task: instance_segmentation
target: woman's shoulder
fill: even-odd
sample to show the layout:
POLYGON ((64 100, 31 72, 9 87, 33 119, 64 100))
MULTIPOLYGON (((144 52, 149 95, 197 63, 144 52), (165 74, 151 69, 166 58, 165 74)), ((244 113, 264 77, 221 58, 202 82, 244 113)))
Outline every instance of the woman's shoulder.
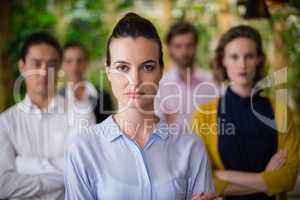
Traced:
POLYGON ((199 120, 201 121, 205 120, 205 121, 209 120, 210 121, 215 118, 216 114, 217 114, 218 108, 219 98, 215 98, 217 99, 210 100, 210 101, 200 105, 194 109, 192 116, 192 122, 193 131, 195 127, 193 126, 198 125, 199 120))
POLYGON ((204 144, 201 139, 202 138, 197 137, 191 130, 184 130, 181 128, 171 133, 169 133, 169 137, 168 138, 169 142, 173 147, 178 146, 183 148, 187 148, 187 147, 200 149, 204 148, 204 144))
POLYGON ((205 103, 203 103, 197 106, 197 109, 196 107, 195 112, 200 112, 202 110, 212 110, 216 109, 220 98, 216 98, 214 99, 213 99, 205 103))
POLYGON ((269 98, 269 100, 271 104, 275 119, 276 125, 276 129, 281 133, 285 133, 290 131, 291 129, 291 127, 295 127, 295 111, 289 106, 288 101, 287 99, 269 98))
POLYGON ((83 128, 79 131, 74 134, 70 140, 70 142, 68 148, 69 151, 80 150, 86 150, 92 147, 97 146, 100 148, 104 140, 109 137, 113 131, 113 126, 111 123, 111 116, 110 116, 102 122, 98 124, 83 128))

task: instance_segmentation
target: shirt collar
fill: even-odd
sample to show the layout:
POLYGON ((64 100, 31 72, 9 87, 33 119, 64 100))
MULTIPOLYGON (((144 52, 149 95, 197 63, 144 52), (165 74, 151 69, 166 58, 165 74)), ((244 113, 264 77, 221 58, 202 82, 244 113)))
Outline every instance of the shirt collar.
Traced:
MULTIPOLYGON (((84 96, 87 97, 97 98, 98 93, 95 87, 91 82, 87 81, 83 81, 83 82, 79 84, 83 84, 85 88, 84 92, 84 96)), ((67 85, 66 90, 67 88, 67 94, 75 95, 73 94, 72 83, 68 82, 67 85)))
MULTIPOLYGON (((193 71, 190 75, 191 79, 191 83, 198 83, 204 81, 206 81, 201 77, 202 75, 199 69, 199 66, 193 66, 193 71)), ((180 77, 179 74, 178 68, 179 67, 175 66, 172 68, 174 69, 173 73, 173 77, 175 81, 179 82, 183 82, 180 77)))
POLYGON ((254 91, 252 88, 252 92, 250 96, 246 97, 242 97, 232 90, 233 89, 229 86, 227 89, 226 93, 225 94, 227 99, 230 99, 231 102, 235 104, 238 103, 250 104, 252 102, 257 100, 260 95, 260 94, 262 91, 263 90, 259 90, 254 93, 254 91))
POLYGON ((106 130, 104 130, 104 136, 111 142, 112 142, 116 139, 122 135, 122 131, 118 125, 117 125, 112 116, 111 114, 103 123, 103 126, 101 127, 105 127, 106 130))
POLYGON ((153 132, 153 135, 156 135, 160 137, 161 139, 166 140, 168 136, 170 130, 169 127, 170 129, 169 125, 162 120, 160 120, 156 126, 153 132))
POLYGON ((24 99, 19 105, 20 106, 22 110, 33 113, 51 112, 56 111, 59 109, 63 109, 65 108, 59 106, 64 105, 64 98, 63 98, 58 95, 54 96, 51 100, 46 109, 42 110, 35 105, 32 101, 29 95, 27 93, 24 99))
MULTIPOLYGON (((114 120, 111 114, 103 123, 105 124, 103 124, 106 130, 106 131, 103 132, 110 133, 105 135, 110 142, 112 142, 118 138, 122 136, 124 136, 126 137, 123 132, 114 120), (110 131, 107 131, 108 130, 110 131)), ((150 137, 153 135, 157 135, 160 138, 164 140, 166 140, 168 136, 169 132, 169 128, 168 124, 160 120, 156 125, 150 137)))

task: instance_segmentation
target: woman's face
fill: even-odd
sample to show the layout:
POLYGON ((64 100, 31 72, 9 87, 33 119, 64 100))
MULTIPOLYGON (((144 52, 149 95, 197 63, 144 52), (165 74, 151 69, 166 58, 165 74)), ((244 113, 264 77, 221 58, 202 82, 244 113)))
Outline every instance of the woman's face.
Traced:
POLYGON ((148 111, 153 109, 154 99, 157 92, 159 82, 162 76, 162 69, 159 63, 159 47, 157 43, 144 37, 133 38, 129 37, 125 37, 121 38, 116 38, 112 39, 109 49, 110 50, 111 66, 108 66, 107 71, 108 78, 111 83, 113 93, 117 99, 119 107, 119 110, 130 108, 139 109, 142 111, 148 111))
POLYGON ((224 51, 223 66, 225 67, 228 77, 231 82, 237 86, 248 87, 253 85, 253 80, 255 77, 256 71, 257 66, 261 59, 257 54, 257 50, 256 43, 251 39, 245 37, 241 37, 232 40, 225 46, 224 51))

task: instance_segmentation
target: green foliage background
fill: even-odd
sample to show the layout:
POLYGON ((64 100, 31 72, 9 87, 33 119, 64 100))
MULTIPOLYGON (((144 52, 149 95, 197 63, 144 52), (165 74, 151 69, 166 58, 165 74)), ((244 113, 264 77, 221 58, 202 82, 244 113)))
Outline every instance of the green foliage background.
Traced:
MULTIPOLYGON (((25 37, 33 32, 41 30, 48 31, 58 38, 62 45, 68 41, 79 40, 85 45, 89 51, 91 59, 90 68, 87 75, 87 79, 91 81, 99 87, 106 90, 110 90, 104 71, 105 71, 104 59, 106 48, 106 40, 116 20, 122 16, 126 11, 134 11, 150 19, 157 27, 162 38, 164 38, 166 29, 161 20, 155 13, 159 13, 156 9, 156 5, 160 5, 162 1, 155 0, 151 1, 141 0, 95 0, 29 0, 23 1, 15 0, 11 0, 10 27, 10 36, 7 40, 3 41, 0 47, 0 52, 9 55, 9 60, 12 73, 15 79, 19 76, 17 65, 20 47, 25 37), (149 5, 144 7, 140 5, 149 5)), ((172 22, 183 20, 191 21, 197 28, 199 32, 198 64, 205 68, 209 68, 214 49, 220 34, 217 17, 218 13, 214 8, 217 4, 216 1, 206 0, 199 1, 191 0, 172 0, 172 22)), ((289 69, 289 87, 293 90, 293 94, 296 104, 296 108, 300 110, 300 40, 300 21, 299 14, 284 18, 290 21, 281 36, 285 41, 287 45, 285 52, 288 61, 289 69)), ((272 23, 277 20, 283 20, 278 16, 269 21, 264 20, 254 21, 246 21, 239 17, 236 23, 249 24, 257 28, 263 36, 265 51, 268 57, 269 47, 273 40, 274 35, 272 23)), ((4 94, 1 89, 7 86, 2 84, 0 89, 0 95, 8 95, 10 99, 4 106, 0 107, 0 111, 15 103, 12 94, 4 94)), ((230 4, 229 11, 234 15, 239 16, 239 11, 235 3, 230 4)), ((0 81, 6 76, 0 69, 0 81)), ((293 4, 300 7, 299 1, 293 0, 293 4)), ((63 75, 60 78, 60 84, 63 84, 63 75)), ((165 52, 165 60, 169 59, 165 52)), ((2 36, 0 30, 0 42, 2 36)), ((270 68, 269 63, 266 68, 270 68)))

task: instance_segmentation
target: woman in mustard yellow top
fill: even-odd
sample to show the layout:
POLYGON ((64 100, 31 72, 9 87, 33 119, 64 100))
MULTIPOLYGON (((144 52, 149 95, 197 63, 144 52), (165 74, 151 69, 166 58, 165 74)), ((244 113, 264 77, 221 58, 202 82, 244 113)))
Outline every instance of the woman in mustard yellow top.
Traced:
POLYGON ((232 28, 223 35, 216 50, 215 63, 215 68, 219 73, 221 78, 228 81, 229 85, 224 95, 221 97, 197 108, 193 117, 193 131, 203 140, 206 145, 214 172, 214 182, 218 193, 228 200, 271 200, 286 199, 286 193, 294 188, 298 167, 298 159, 299 137, 293 119, 292 114, 289 110, 286 105, 262 96, 255 86, 262 77, 261 73, 263 69, 265 58, 263 51, 260 34, 254 29, 248 26, 243 25, 232 28))

